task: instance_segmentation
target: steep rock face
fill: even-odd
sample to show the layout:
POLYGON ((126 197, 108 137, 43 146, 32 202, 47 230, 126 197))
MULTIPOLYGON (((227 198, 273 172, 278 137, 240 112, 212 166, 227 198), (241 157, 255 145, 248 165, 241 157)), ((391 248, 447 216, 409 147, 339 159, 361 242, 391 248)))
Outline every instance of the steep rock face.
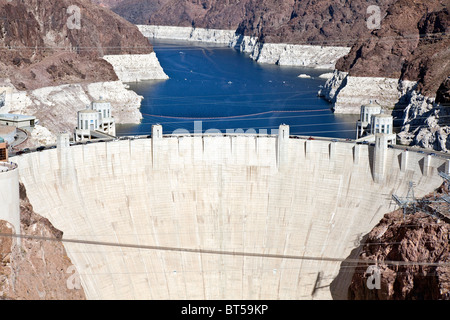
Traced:
POLYGON ((438 89, 437 93, 436 94, 436 101, 437 103, 446 104, 450 104, 450 76, 445 80, 444 80, 438 89))
MULTIPOLYGON (((385 215, 378 225, 368 234, 367 239, 360 255, 360 262, 356 268, 348 293, 348 299, 365 300, 406 300, 439 299, 450 300, 450 269, 449 265, 450 259, 450 225, 448 221, 438 220, 425 212, 432 213, 434 209, 440 212, 448 212, 449 204, 418 204, 419 210, 414 214, 409 210, 404 220, 402 209, 385 215), (368 271, 369 266, 374 265, 374 260, 378 261, 379 279, 379 287, 374 287, 377 283, 368 271), (422 265, 396 266, 384 261, 422 262, 422 265)), ((437 200, 444 194, 448 193, 448 186, 444 184, 437 192, 424 198, 426 200, 437 200)))
MULTIPOLYGON (((408 102, 404 108, 403 113, 401 130, 398 135, 402 144, 414 146, 418 146, 439 151, 446 152, 450 151, 450 128, 448 125, 450 121, 450 110, 447 105, 436 102, 436 99, 425 96, 415 90, 407 93, 406 99, 408 102)), ((441 97, 441 100, 446 99, 441 97)), ((446 94, 444 91, 442 94, 446 94)))
POLYGON ((123 1, 124 0, 91 0, 91 2, 92 2, 99 5, 103 7, 110 8, 111 8, 117 5, 123 1))
POLYGON ((246 6, 246 14, 237 31, 246 35, 261 37, 264 42, 273 43, 281 42, 299 44, 309 44, 339 46, 351 46, 358 37, 364 37, 372 31, 367 27, 366 20, 368 16, 367 11, 369 5, 374 4, 378 5, 382 13, 394 0, 382 0, 372 4, 362 0, 350 1, 319 1, 309 0, 305 1, 293 0, 280 2, 275 0, 262 1, 252 0, 246 6))
POLYGON ((143 79, 145 80, 152 79, 164 80, 168 78, 160 65, 155 52, 150 53, 152 54, 140 55, 135 54, 131 55, 106 55, 102 58, 109 62, 113 67, 115 72, 121 81, 126 82, 137 82, 143 79))
POLYGON ((431 0, 412 1, 402 0, 397 0, 388 8, 386 17, 381 21, 381 28, 372 32, 368 39, 359 39, 348 55, 340 59, 336 64, 336 68, 341 71, 348 72, 350 76, 378 77, 395 78, 403 80, 417 81, 419 85, 417 89, 425 95, 434 97, 439 86, 450 74, 450 53, 448 49, 450 45, 450 39, 442 33, 449 32, 450 20, 447 6, 449 1, 431 0))
POLYGON ((151 1, 133 0, 124 0, 116 6, 112 8, 113 11, 124 17, 132 23, 137 24, 165 25, 186 27, 191 26, 206 28, 223 29, 236 29, 243 18, 245 13, 245 5, 251 0, 155 0, 151 1))
POLYGON ((385 102, 380 104, 387 110, 394 111, 394 116, 404 114, 400 137, 401 142, 408 144, 412 142, 417 145, 426 146, 439 150, 445 150, 449 120, 444 111, 430 109, 449 102, 449 83, 448 78, 450 74, 450 40, 448 36, 450 16, 444 1, 416 1, 412 3, 402 0, 397 0, 388 7, 387 14, 381 21, 381 28, 372 32, 368 38, 360 38, 347 55, 337 61, 334 76, 319 93, 334 104, 336 112, 359 113, 359 105, 366 103, 368 99, 385 102), (374 90, 378 87, 376 78, 390 82, 393 90, 374 90), (438 124, 432 119, 427 119, 427 115, 436 114, 441 114, 438 127, 430 127, 429 124, 438 124), (365 82, 373 83, 368 86, 361 86, 365 82), (367 95, 365 93, 369 87, 371 94, 367 95), (427 107, 420 101, 426 101, 427 107), (416 99, 419 95, 423 98, 416 99))
POLYGON ((67 83, 107 81, 115 81, 117 77, 111 65, 100 58, 107 54, 147 54, 152 52, 152 48, 147 39, 141 35, 137 28, 109 10, 93 4, 88 0, 29 0, 8 2, 3 0, 0 4, 0 15, 7 18, 1 22, 0 45, 9 49, 0 51, 0 69, 4 78, 10 78, 15 87, 20 90, 30 90, 42 87, 67 83))
MULTIPOLYGON (((27 197, 25 187, 20 184, 20 192, 21 230, 22 234, 30 236, 47 237, 56 241, 48 241, 23 238, 21 247, 17 246, 13 237, 0 237, 0 299, 35 300, 85 300, 85 294, 76 277, 76 271, 67 255, 63 245, 57 240, 62 238, 62 232, 54 228, 48 220, 35 213, 27 197)), ((0 233, 12 234, 12 230, 6 221, 0 221, 0 233)))
MULTIPOLYGON (((347 1, 342 0, 338 1, 290 0, 286 1, 270 0, 201 0, 155 0, 151 1, 143 0, 122 0, 117 6, 107 0, 93 0, 97 2, 107 3, 112 6, 112 10, 135 24, 143 24, 181 26, 192 26, 204 28, 225 29, 237 30, 239 34, 258 38, 264 43, 317 44, 335 46, 347 46, 352 45, 357 37, 370 34, 366 24, 368 2, 363 0, 347 1)), ((383 13, 394 0, 380 0, 376 2, 383 13)))
MULTIPOLYGON (((407 59, 403 67, 401 79, 412 79, 418 81, 418 86, 417 90, 426 95, 436 97, 436 92, 450 74, 450 38, 448 34, 450 31, 450 15, 448 7, 441 9, 438 7, 437 11, 431 12, 424 15, 418 24, 418 28, 421 38, 417 47, 407 59)), ((450 103, 450 99, 437 101, 441 103, 450 103)), ((449 5, 447 0, 447 6, 449 5)))

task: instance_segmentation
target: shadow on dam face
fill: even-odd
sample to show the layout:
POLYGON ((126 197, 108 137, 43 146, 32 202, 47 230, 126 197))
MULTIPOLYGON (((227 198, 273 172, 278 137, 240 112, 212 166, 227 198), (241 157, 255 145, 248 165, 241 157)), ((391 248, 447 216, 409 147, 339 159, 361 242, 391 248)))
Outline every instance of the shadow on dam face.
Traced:
POLYGON ((330 291, 331 295, 334 300, 346 300, 348 297, 348 289, 352 279, 354 273, 357 266, 354 261, 359 259, 360 254, 364 247, 368 234, 361 237, 361 241, 355 241, 356 247, 351 252, 348 256, 341 264, 337 276, 331 281, 330 286, 330 291))
POLYGON ((36 212, 50 220, 55 227, 64 232, 64 238, 112 243, 119 246, 96 246, 79 243, 65 243, 66 251, 77 269, 87 299, 345 299, 350 278, 339 273, 348 258, 357 256, 357 241, 377 224, 384 214, 395 209, 390 194, 406 195, 409 181, 415 182, 415 196, 425 195, 443 183, 437 172, 446 160, 437 157, 428 162, 428 175, 423 174, 419 163, 423 155, 410 151, 404 170, 400 170, 398 158, 401 150, 387 148, 383 164, 385 175, 381 183, 374 182, 370 146, 359 145, 356 153, 355 143, 297 139, 277 140, 277 136, 179 136, 119 141, 66 147, 14 157, 19 166, 19 177, 36 212))

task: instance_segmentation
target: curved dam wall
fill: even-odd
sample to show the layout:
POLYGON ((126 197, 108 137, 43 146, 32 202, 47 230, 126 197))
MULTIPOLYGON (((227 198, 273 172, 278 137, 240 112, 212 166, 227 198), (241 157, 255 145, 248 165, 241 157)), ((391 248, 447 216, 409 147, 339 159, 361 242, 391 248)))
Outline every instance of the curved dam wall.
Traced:
POLYGON ((350 269, 336 281, 342 263, 359 244, 360 239, 376 225, 384 214, 396 208, 390 195, 406 196, 409 182, 415 182, 415 196, 423 196, 443 184, 437 171, 448 170, 448 159, 388 148, 381 143, 379 151, 372 146, 341 142, 289 138, 289 129, 281 128, 279 135, 255 136, 234 135, 228 136, 162 136, 160 131, 153 131, 153 138, 99 143, 69 147, 68 140, 60 140, 59 148, 13 158, 19 164, 20 178, 37 213, 47 218, 70 239, 150 246, 146 248, 65 242, 65 247, 80 275, 82 285, 88 299, 320 299, 345 298, 352 273, 350 269))

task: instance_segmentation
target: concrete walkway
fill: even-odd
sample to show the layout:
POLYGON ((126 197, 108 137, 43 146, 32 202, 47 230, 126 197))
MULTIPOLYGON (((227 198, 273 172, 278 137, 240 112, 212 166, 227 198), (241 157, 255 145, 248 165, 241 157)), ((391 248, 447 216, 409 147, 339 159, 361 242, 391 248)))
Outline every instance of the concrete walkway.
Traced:
POLYGON ((17 128, 17 138, 12 144, 11 142, 11 146, 13 149, 15 148, 26 141, 28 138, 28 132, 22 129, 17 128))

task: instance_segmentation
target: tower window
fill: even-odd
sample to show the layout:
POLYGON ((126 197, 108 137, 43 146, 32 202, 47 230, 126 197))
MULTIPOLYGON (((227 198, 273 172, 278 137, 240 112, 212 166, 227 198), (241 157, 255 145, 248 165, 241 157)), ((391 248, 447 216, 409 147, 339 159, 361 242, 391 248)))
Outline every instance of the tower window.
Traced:
POLYGON ((0 148, 0 161, 2 161, 6 160, 6 149, 4 148, 0 148))

